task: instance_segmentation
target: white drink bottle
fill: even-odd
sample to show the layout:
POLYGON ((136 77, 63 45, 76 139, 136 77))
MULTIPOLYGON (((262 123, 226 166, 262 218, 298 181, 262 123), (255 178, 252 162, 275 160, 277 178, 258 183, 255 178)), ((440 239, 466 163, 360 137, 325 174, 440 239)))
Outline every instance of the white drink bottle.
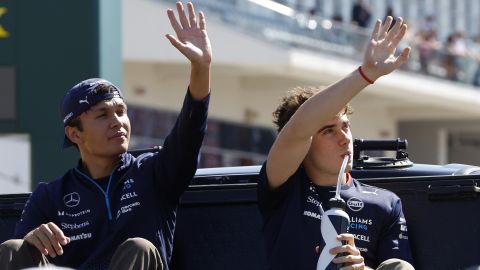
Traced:
MULTIPOLYGON (((336 239, 337 235, 344 233, 346 233, 349 225, 349 217, 345 211, 345 201, 340 196, 340 191, 344 173, 349 157, 347 154, 344 158, 338 177, 335 197, 329 200, 330 209, 323 213, 321 221, 321 234, 325 244, 322 250, 317 263, 317 270, 334 270, 339 269, 344 265, 340 264, 336 264, 332 262, 335 256, 330 253, 329 250, 335 247, 341 246, 342 242, 336 239)), ((337 254, 337 256, 345 256, 342 254, 337 254)))

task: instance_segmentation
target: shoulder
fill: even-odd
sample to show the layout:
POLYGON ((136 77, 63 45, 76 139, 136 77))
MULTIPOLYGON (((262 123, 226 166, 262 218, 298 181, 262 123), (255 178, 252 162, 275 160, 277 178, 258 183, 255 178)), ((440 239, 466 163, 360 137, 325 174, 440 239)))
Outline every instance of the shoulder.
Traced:
POLYGON ((281 186, 275 189, 270 188, 268 184, 268 176, 266 170, 266 164, 267 162, 265 161, 262 166, 259 175, 259 187, 262 188, 268 189, 272 191, 276 190, 285 189, 285 187, 292 187, 293 183, 296 182, 299 184, 303 183, 301 182, 306 182, 307 177, 303 168, 304 167, 299 167, 295 173, 289 177, 288 178, 286 182, 281 186))
POLYGON ((31 196, 34 197, 40 197, 44 198, 46 197, 55 196, 61 193, 62 187, 69 177, 65 176, 68 174, 65 175, 54 180, 48 181, 43 181, 39 182, 35 189, 33 191, 31 196))
POLYGON ((132 154, 128 152, 127 152, 122 155, 122 164, 120 168, 121 170, 123 169, 127 169, 132 167, 136 167, 138 168, 142 166, 143 164, 160 157, 162 152, 162 148, 157 149, 155 148, 151 148, 153 149, 133 151, 136 153, 132 154))
POLYGON ((354 187, 356 187, 349 192, 348 191, 349 197, 347 201, 347 207, 349 204, 368 205, 371 207, 377 206, 375 207, 381 208, 387 211, 391 211, 397 208, 401 204, 400 199, 396 194, 389 190, 366 184, 362 183, 355 179, 353 179, 354 187))
POLYGON ((370 194, 384 199, 399 200, 399 198, 396 194, 389 190, 371 185, 366 184, 361 182, 356 179, 352 179, 357 191, 361 192, 363 194, 370 194))

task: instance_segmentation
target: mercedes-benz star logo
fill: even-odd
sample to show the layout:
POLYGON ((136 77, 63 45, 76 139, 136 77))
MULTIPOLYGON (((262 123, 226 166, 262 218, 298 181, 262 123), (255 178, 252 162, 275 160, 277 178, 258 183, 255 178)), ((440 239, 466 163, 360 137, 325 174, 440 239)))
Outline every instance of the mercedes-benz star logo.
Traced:
POLYGON ((80 196, 77 192, 73 192, 68 194, 63 197, 64 202, 67 207, 74 207, 78 205, 79 205, 80 201, 80 196))

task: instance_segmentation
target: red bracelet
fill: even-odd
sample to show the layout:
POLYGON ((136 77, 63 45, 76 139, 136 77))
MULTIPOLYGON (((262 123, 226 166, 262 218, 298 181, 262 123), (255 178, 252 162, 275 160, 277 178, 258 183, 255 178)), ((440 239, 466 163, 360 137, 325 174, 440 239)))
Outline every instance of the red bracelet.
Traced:
POLYGON ((363 72, 361 68, 361 65, 360 67, 359 65, 358 70, 363 79, 369 83, 369 84, 373 84, 375 82, 371 80, 363 73, 363 72))

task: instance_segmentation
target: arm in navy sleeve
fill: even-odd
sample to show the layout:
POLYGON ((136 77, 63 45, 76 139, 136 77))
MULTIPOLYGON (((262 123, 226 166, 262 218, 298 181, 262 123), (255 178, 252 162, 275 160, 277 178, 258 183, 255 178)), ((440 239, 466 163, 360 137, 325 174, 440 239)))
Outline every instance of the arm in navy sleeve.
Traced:
POLYGON ((205 132, 210 90, 210 67, 212 59, 212 50, 206 28, 206 20, 203 12, 196 13, 192 3, 187 3, 187 13, 181 2, 176 2, 178 21, 172 8, 167 10, 167 14, 176 36, 168 34, 166 36, 173 46, 189 60, 191 65, 189 88, 180 114, 174 127, 166 139, 160 157, 155 159, 161 163, 156 166, 157 174, 156 180, 161 191, 166 191, 167 196, 176 201, 188 185, 196 170, 199 151, 205 132))
POLYGON ((412 263, 412 257, 408 238, 407 227, 406 221, 403 213, 402 206, 400 199, 397 196, 396 199, 393 203, 392 207, 393 207, 391 215, 390 223, 385 229, 379 239, 378 254, 377 258, 379 264, 384 261, 391 258, 396 258, 404 260, 412 263))
POLYGON ((199 152, 206 130, 207 118, 209 99, 209 95, 202 100, 198 101, 192 98, 189 91, 186 95, 182 109, 173 128, 165 140, 159 157, 155 166, 156 174, 156 181, 159 186, 160 190, 168 195, 175 200, 179 197, 188 186, 196 171, 199 152))

